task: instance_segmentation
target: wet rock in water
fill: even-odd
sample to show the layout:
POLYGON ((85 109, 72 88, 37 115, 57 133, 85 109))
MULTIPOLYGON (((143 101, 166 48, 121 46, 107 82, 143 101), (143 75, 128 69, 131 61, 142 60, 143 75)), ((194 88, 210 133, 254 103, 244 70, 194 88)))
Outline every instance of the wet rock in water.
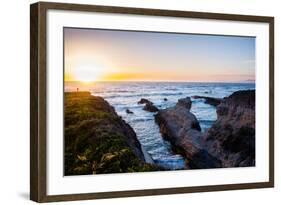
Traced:
POLYGON ((221 98, 217 98, 202 96, 192 96, 192 98, 197 99, 205 99, 205 103, 216 107, 217 106, 222 102, 222 99, 221 98))
POLYGON ((221 165, 219 160, 209 154, 203 147, 201 142, 203 134, 201 131, 201 128, 198 121, 194 115, 190 111, 191 106, 191 102, 190 98, 185 98, 183 99, 179 99, 178 103, 173 107, 161 110, 155 115, 155 120, 158 124, 160 128, 161 133, 164 138, 171 142, 173 149, 185 156, 187 160, 187 164, 189 167, 194 169, 199 168, 207 168, 220 167, 221 165))
POLYGON ((153 104, 154 103, 144 98, 140 98, 142 99, 137 103, 140 104, 145 104, 145 107, 144 105, 143 110, 145 110, 151 112, 158 112, 159 109, 153 104))
POLYGON ((166 98, 164 98, 164 101, 168 101, 168 99, 166 98))
POLYGON ((134 114, 131 110, 127 109, 126 108, 126 113, 129 114, 134 114))
POLYGON ((192 105, 191 98, 190 97, 186 97, 186 98, 179 99, 177 103, 177 106, 182 106, 189 110, 191 109, 191 103, 192 105))
POLYGON ((160 110, 151 102, 148 103, 147 102, 143 108, 143 110, 145 110, 151 112, 157 112, 160 110))
POLYGON ((138 101, 138 104, 142 104, 153 103, 147 99, 143 98, 142 97, 140 101, 138 101))
POLYGON ((216 157, 222 161, 222 167, 228 167, 255 166, 255 90, 247 90, 245 91, 238 91, 227 97, 222 100, 221 104, 217 106, 217 114, 218 118, 212 127, 205 133, 204 138, 204 147, 215 157, 216 157))

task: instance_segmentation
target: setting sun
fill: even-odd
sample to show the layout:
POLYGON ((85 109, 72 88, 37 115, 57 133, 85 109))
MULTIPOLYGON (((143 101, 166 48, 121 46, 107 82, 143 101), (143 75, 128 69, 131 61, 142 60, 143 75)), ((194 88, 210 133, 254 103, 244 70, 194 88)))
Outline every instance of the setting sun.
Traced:
POLYGON ((76 66, 74 70, 73 69, 73 74, 72 74, 74 79, 78 81, 84 82, 86 83, 99 80, 99 79, 101 76, 100 70, 96 67, 96 66, 88 64, 90 65, 80 65, 76 66))

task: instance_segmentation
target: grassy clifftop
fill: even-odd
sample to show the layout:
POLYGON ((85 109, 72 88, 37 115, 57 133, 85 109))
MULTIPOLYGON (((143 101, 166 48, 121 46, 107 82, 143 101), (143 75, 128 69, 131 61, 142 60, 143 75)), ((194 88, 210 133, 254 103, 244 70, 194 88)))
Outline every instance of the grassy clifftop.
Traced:
POLYGON ((144 162, 144 159, 140 144, 133 129, 118 116, 114 110, 103 98, 99 97, 91 96, 89 92, 65 92, 64 101, 64 144, 65 148, 64 155, 64 167, 65 175, 76 175, 91 174, 110 173, 131 172, 152 171, 160 169, 155 166, 144 162))

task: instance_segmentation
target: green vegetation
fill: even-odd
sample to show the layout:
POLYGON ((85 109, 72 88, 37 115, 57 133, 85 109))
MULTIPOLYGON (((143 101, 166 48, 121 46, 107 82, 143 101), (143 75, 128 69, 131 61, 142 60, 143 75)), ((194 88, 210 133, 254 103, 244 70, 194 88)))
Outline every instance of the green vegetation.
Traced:
POLYGON ((64 109, 65 113, 64 120, 64 141, 65 145, 64 160, 64 165, 65 175, 74 175, 93 174, 110 173, 133 172, 154 171, 160 169, 157 166, 146 163, 138 157, 136 155, 128 143, 128 138, 131 136, 125 136, 127 128, 121 118, 117 115, 112 107, 104 100, 100 97, 91 96, 89 92, 66 92, 64 99, 64 109))

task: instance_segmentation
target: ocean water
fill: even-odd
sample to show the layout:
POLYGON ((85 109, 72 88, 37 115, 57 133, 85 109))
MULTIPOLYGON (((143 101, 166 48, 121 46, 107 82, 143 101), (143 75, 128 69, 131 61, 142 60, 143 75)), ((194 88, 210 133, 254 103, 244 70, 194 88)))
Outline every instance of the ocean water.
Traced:
MULTIPOLYGON (((88 84, 76 82, 65 82, 65 91, 76 91, 78 87, 80 91, 90 91, 93 95, 102 97, 110 103, 115 109, 119 116, 121 116, 135 131, 140 142, 145 150, 151 157, 155 163, 172 170, 185 168, 184 160, 182 156, 174 153, 171 149, 170 143, 164 140, 160 134, 158 125, 154 121, 154 113, 148 112, 142 109, 144 106, 137 103, 141 98, 145 98, 151 101, 160 109, 168 108, 175 105, 179 98, 196 95, 223 98, 230 95, 234 92, 240 90, 255 89, 255 83, 206 83, 162 82, 99 82, 88 84), (132 110, 133 114, 127 114, 126 109, 132 110), (167 101, 163 100, 167 97, 167 101)), ((217 117, 215 107, 204 103, 204 99, 192 99, 192 104, 191 111, 197 118, 203 131, 211 126, 217 117)))

